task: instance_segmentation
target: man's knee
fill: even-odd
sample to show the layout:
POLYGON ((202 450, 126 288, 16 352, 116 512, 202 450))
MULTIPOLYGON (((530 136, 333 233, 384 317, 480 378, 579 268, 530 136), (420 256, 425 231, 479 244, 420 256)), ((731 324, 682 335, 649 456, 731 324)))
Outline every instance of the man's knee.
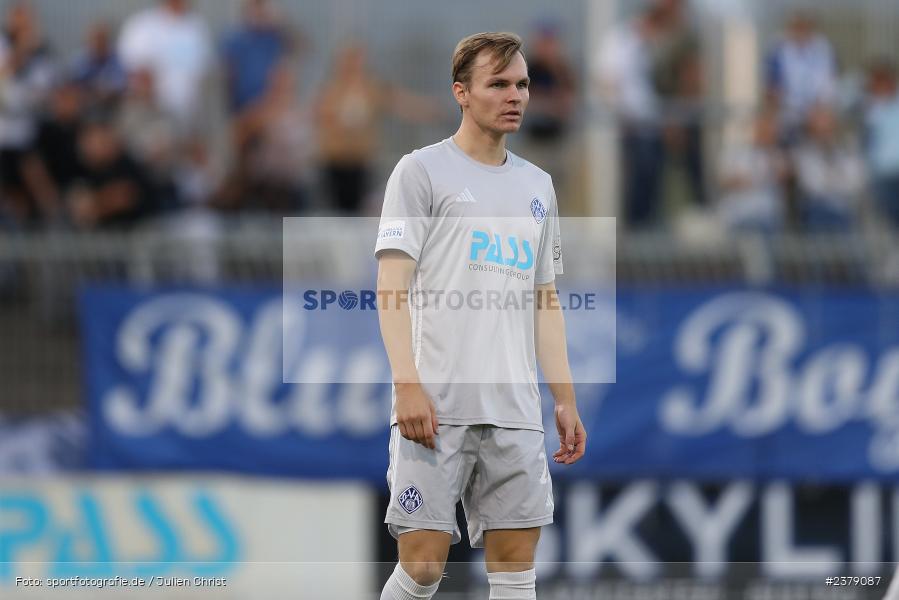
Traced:
POLYGON ((440 580, 443 574, 450 546, 451 536, 445 532, 435 531, 416 531, 399 535, 398 543, 400 563, 407 574, 420 585, 430 585, 440 580))
POLYGON ((401 564, 404 571, 418 584, 424 586, 430 585, 440 580, 443 574, 445 565, 445 561, 414 560, 410 562, 401 560, 401 564))
POLYGON ((488 571, 520 571, 529 569, 533 567, 534 557, 539 536, 539 528, 512 530, 494 530, 485 532, 485 555, 488 571))

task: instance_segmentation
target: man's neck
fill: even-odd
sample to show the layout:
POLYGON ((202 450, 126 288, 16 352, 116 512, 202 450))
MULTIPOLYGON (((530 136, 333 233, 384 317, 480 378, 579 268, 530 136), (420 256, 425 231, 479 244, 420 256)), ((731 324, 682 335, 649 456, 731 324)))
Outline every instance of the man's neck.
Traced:
POLYGON ((463 119, 462 124, 452 138, 458 147, 474 160, 490 165, 499 166, 505 163, 507 156, 505 145, 506 134, 497 134, 486 131, 467 119, 463 119))

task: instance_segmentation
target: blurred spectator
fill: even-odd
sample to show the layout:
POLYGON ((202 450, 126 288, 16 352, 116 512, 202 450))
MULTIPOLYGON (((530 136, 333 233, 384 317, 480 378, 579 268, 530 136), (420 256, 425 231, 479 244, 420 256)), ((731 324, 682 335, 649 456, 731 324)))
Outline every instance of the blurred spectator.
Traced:
POLYGON ((147 69, 152 72, 158 102, 160 107, 178 119, 182 131, 193 133, 196 127, 196 119, 202 106, 201 97, 212 66, 213 56, 211 37, 207 24, 199 14, 192 12, 189 0, 159 0, 156 6, 144 10, 130 17, 123 26, 118 45, 119 58, 128 72, 140 69, 147 69))
POLYGON ((263 95, 240 114, 233 125, 238 166, 223 193, 222 203, 229 208, 260 208, 281 213, 298 210, 308 205, 314 147, 310 116, 299 100, 293 63, 287 61, 276 66, 270 73, 270 81, 263 95))
POLYGON ((111 28, 108 22, 100 21, 92 24, 87 33, 85 48, 72 65, 72 77, 89 92, 91 105, 103 105, 109 109, 124 91, 126 86, 126 76, 123 68, 113 49, 111 28))
POLYGON ((174 182, 181 207, 188 209, 201 209, 197 212, 207 213, 207 209, 220 183, 221 175, 215 168, 207 146, 200 138, 195 138, 185 143, 182 158, 178 163, 174 172, 174 182))
POLYGON ((679 166, 684 170, 695 203, 701 206, 706 204, 705 180, 703 158, 702 110, 704 86, 700 36, 688 17, 686 0, 654 0, 654 9, 659 12, 662 25, 659 36, 653 41, 652 53, 653 59, 652 75, 655 88, 664 107, 665 119, 666 156, 672 164, 679 166))
POLYGON ((148 188, 154 195, 155 208, 159 210, 169 210, 177 207, 180 200, 175 183, 175 172, 182 160, 181 145, 189 137, 179 130, 179 124, 175 118, 159 106, 155 92, 155 84, 152 72, 146 68, 130 73, 128 90, 115 115, 115 123, 127 154, 139 164, 145 176, 148 188))
POLYGON ((660 101, 652 77, 652 45, 663 32, 665 13, 657 6, 653 6, 638 15, 635 19, 616 25, 602 43, 599 65, 600 92, 610 105, 619 123, 621 140, 620 151, 623 170, 623 213, 629 226, 640 227, 651 225, 658 215, 660 202, 660 191, 664 154, 660 101))
POLYGON ((568 59, 563 52, 557 28, 554 24, 544 23, 538 27, 527 58, 530 96, 525 132, 531 138, 537 141, 556 141, 567 132, 574 108, 575 98, 575 80, 573 70, 568 59))
POLYGON ((442 114, 433 101, 379 80, 372 75, 366 64, 366 51, 362 45, 354 44, 345 47, 339 52, 333 72, 325 83, 317 101, 315 109, 320 159, 331 208, 340 212, 354 214, 361 210, 368 189, 372 163, 379 148, 379 128, 382 117, 389 111, 400 118, 413 122, 425 122, 433 120, 442 114))
POLYGON ((176 261, 174 275, 180 279, 199 283, 210 284, 218 281, 220 274, 220 243, 223 233, 219 215, 212 210, 211 202, 221 179, 210 158, 208 148, 200 138, 194 138, 186 143, 174 175, 174 180, 180 202, 179 209, 163 221, 169 237, 176 247, 191 257, 189 261, 176 261))
POLYGON ((837 84, 837 66, 833 49, 827 38, 819 32, 812 16, 804 12, 796 12, 790 18, 784 38, 776 44, 767 57, 767 91, 769 101, 781 111, 785 140, 793 143, 804 126, 809 110, 818 105, 832 103, 835 99, 837 84))
POLYGON ((807 120, 807 138, 795 149, 793 159, 800 200, 800 217, 802 226, 806 231, 815 232, 848 231, 855 223, 857 205, 865 183, 865 172, 862 154, 853 140, 845 140, 840 134, 835 113, 828 106, 817 106, 809 112, 807 120))
POLYGON ((227 73, 229 105, 232 112, 239 112, 261 97, 265 91, 273 69, 284 59, 291 49, 291 41, 280 16, 270 0, 244 0, 242 7, 243 20, 236 30, 227 35, 224 44, 223 54, 227 73))
POLYGON ((778 144, 778 126, 776 114, 767 112, 757 116, 753 124, 752 138, 749 144, 726 149, 720 165, 720 188, 723 194, 718 208, 721 219, 731 230, 773 233, 782 230, 784 224, 785 202, 783 187, 788 168, 787 159, 778 144))
POLYGON ((530 96, 524 128, 528 148, 525 153, 537 164, 552 174, 559 197, 563 198, 567 195, 560 190, 564 187, 570 158, 567 154, 566 147, 570 124, 575 108, 575 75, 569 60, 564 53, 557 25, 546 22, 538 25, 534 33, 533 41, 527 46, 529 50, 527 60, 530 83, 530 96))
POLYGON ((78 175, 78 135, 85 103, 84 91, 76 82, 68 81, 57 86, 51 94, 48 112, 39 125, 36 139, 24 163, 24 173, 30 194, 36 201, 36 206, 45 222, 52 223, 64 218, 64 199, 78 175))
POLYGON ((164 110, 158 105, 153 72, 145 67, 132 71, 129 76, 127 92, 122 101, 116 116, 116 124, 127 152, 147 169, 148 175, 163 188, 168 183, 178 160, 179 133, 177 120, 169 113, 164 110))
POLYGON ((873 193, 881 211, 891 220, 894 226, 899 227, 899 89, 895 64, 888 60, 879 60, 871 65, 869 70, 868 89, 868 98, 865 117, 867 158, 872 182, 873 193))
POLYGON ((4 28, 0 37, 0 199, 2 212, 18 222, 27 221, 34 214, 32 202, 28 192, 23 171, 27 152, 34 138, 38 116, 44 101, 51 88, 54 74, 54 63, 51 53, 42 36, 36 14, 28 2, 21 1, 12 4, 5 15, 4 28))
POLYGON ((131 225, 149 212, 151 196, 146 177, 138 164, 128 156, 111 120, 102 115, 96 115, 86 121, 79 135, 78 143, 80 166, 79 178, 69 199, 69 209, 72 222, 80 228, 110 227, 121 227, 131 225))

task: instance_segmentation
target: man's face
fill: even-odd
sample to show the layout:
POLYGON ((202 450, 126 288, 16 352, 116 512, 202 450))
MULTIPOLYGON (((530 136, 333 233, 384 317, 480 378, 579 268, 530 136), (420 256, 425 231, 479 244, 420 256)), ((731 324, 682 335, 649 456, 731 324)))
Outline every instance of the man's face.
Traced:
POLYGON ((516 53, 506 68, 499 72, 495 72, 496 62, 493 56, 483 51, 475 60, 470 84, 456 89, 458 99, 469 116, 483 129, 497 133, 508 134, 519 130, 529 98, 529 81, 526 62, 520 52, 516 53))

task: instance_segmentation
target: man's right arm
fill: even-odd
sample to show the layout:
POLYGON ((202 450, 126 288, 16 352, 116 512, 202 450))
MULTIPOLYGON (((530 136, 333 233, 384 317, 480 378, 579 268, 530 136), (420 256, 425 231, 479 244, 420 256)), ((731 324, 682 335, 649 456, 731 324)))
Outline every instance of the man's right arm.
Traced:
POLYGON ((380 328, 391 369, 396 398, 394 407, 398 426, 403 437, 421 444, 429 448, 435 448, 434 439, 438 429, 435 407, 422 388, 412 352, 412 333, 411 318, 408 306, 408 292, 410 283, 416 267, 416 261, 402 250, 388 250, 380 253, 378 264, 377 293, 380 328))

